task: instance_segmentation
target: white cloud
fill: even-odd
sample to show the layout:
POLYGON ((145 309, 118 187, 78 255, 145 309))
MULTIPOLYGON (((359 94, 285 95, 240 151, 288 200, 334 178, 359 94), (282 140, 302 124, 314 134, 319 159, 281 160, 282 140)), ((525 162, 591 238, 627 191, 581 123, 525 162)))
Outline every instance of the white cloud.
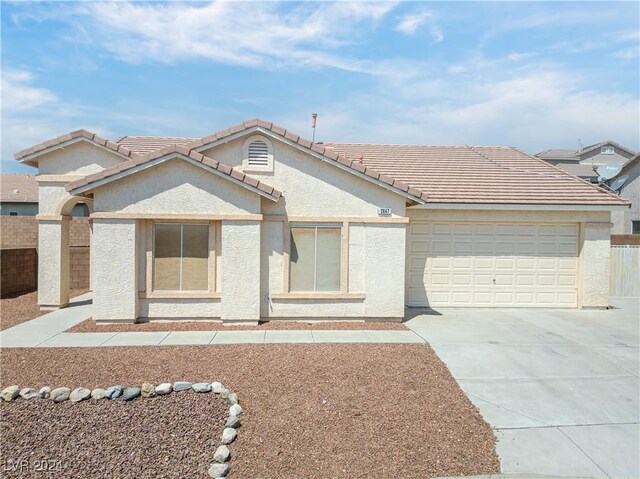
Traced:
POLYGON ((35 87, 30 85, 34 80, 33 76, 30 72, 23 70, 4 70, 2 74, 1 84, 2 96, 2 105, 3 111, 21 111, 33 109, 45 104, 57 101, 58 99, 56 95, 48 89, 35 87))
POLYGON ((640 48, 637 46, 631 47, 620 50, 614 53, 614 57, 624 60, 632 60, 640 56, 640 48))
POLYGON ((341 53, 339 49, 358 40, 358 25, 380 21, 396 6, 396 2, 343 2, 301 5, 284 11, 278 4, 271 2, 252 3, 215 1, 205 4, 176 4, 172 3, 154 4, 121 2, 113 3, 96 2, 83 5, 79 12, 95 26, 92 30, 104 47, 126 61, 135 63, 147 60, 170 63, 176 63, 182 60, 203 58, 234 65, 268 68, 301 65, 306 67, 325 66, 354 71, 369 71, 368 65, 361 65, 341 53))
POLYGON ((420 28, 426 25, 432 37, 433 43, 441 43, 444 39, 444 35, 440 27, 436 24, 434 16, 431 12, 423 10, 405 15, 398 23, 396 26, 396 30, 406 35, 412 35, 420 28))

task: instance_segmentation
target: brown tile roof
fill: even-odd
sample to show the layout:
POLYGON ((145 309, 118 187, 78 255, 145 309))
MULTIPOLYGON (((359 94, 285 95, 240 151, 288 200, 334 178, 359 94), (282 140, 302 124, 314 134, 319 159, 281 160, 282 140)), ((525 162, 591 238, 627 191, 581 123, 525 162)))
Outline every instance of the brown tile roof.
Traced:
POLYGON ((198 139, 199 138, 172 137, 136 136, 123 136, 114 142, 138 154, 144 155, 157 150, 174 144, 181 145, 186 145, 198 139))
POLYGON ((385 175, 395 178, 428 195, 427 203, 537 204, 556 204, 571 205, 576 204, 607 205, 628 204, 625 200, 564 172, 539 159, 526 154, 512 147, 400 145, 355 144, 329 143, 324 146, 342 155, 361 161, 364 166, 373 168, 385 175))
MULTIPOLYGON (((91 175, 84 180, 95 181, 143 162, 174 152, 196 156, 209 145, 238 133, 261 128, 300 146, 311 150, 325 159, 346 167, 387 185, 418 202, 441 203, 608 205, 629 204, 625 200, 577 178, 539 159, 511 147, 354 144, 336 143, 314 144, 294 133, 265 120, 253 119, 200 139, 173 137, 123 137, 116 143, 109 142, 83 130, 66 135, 18 153, 17 158, 23 157, 78 136, 83 136, 133 158, 117 166, 96 175, 91 175), (142 152, 158 145, 159 149, 141 156, 136 151, 142 152)), ((204 158, 219 170, 235 177, 242 176, 245 183, 251 184, 255 180, 212 159, 204 158)))
POLYGON ((139 156, 135 158, 121 163, 115 166, 87 176, 81 179, 71 182, 66 185, 66 190, 70 191, 87 186, 91 186, 95 182, 112 177, 119 173, 134 169, 138 166, 175 153, 181 155, 188 157, 220 172, 227 176, 231 177, 244 183, 250 187, 267 194, 277 201, 282 195, 282 193, 265 183, 248 176, 236 169, 205 156, 191 148, 181 145, 172 144, 172 145, 160 149, 143 156, 139 156))
POLYGON ((572 175, 584 178, 589 177, 593 177, 597 178, 599 175, 595 172, 590 164, 582 164, 578 163, 562 164, 563 163, 554 166, 572 175))
POLYGON ((5 202, 15 202, 38 203, 39 199, 38 192, 38 184, 34 175, 1 174, 0 177, 0 201, 5 202))
POLYGON ((57 137, 20 151, 14 155, 17 160, 22 161, 28 164, 33 164, 34 162, 27 158, 31 155, 42 152, 50 148, 60 146, 70 142, 78 141, 80 139, 94 143, 111 150, 123 156, 132 158, 138 156, 123 145, 119 145, 109 140, 103 138, 87 130, 81 129, 57 137))

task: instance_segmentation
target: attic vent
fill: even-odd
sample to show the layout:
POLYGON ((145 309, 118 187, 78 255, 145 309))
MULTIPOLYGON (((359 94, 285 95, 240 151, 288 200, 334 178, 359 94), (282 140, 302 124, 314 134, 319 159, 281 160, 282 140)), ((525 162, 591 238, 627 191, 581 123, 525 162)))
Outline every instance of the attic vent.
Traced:
POLYGON ((243 171, 262 173, 268 173, 273 172, 273 147, 270 141, 262 135, 254 135, 246 140, 243 145, 243 171))
POLYGON ((268 146, 265 142, 260 140, 257 140, 250 143, 248 147, 248 166, 256 166, 265 167, 269 166, 269 150, 268 146))

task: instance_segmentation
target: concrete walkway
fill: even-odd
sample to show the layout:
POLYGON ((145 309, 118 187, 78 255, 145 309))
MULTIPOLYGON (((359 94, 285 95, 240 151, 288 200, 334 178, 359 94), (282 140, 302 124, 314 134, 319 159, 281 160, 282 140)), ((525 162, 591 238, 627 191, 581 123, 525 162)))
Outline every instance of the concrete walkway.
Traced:
POLYGON ((29 347, 98 347, 143 346, 201 345, 247 344, 284 343, 425 343, 424 339, 412 331, 394 330, 257 330, 236 331, 232 330, 208 331, 142 332, 109 332, 65 333, 67 329, 91 317, 91 295, 88 293, 71 300, 70 306, 50 313, 0 332, 0 347, 6 348, 29 347))
POLYGON ((463 390, 496 432, 502 472, 507 474, 530 473, 547 475, 604 478, 640 478, 640 322, 638 299, 615 302, 622 308, 617 310, 449 309, 413 318, 405 324, 426 339, 447 366, 463 390))

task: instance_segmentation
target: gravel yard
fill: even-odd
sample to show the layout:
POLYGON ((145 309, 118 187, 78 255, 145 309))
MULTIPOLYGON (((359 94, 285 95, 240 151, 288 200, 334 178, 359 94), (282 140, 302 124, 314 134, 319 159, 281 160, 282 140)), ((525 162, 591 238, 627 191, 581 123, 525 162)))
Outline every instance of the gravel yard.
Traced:
MULTIPOLYGON (((47 313, 47 311, 40 311, 37 302, 37 291, 14 297, 0 299, 0 330, 7 329, 21 323, 35 318, 47 313)), ((74 297, 88 292, 88 289, 70 290, 70 297, 74 297)))
POLYGON ((82 477, 191 478, 203 478, 212 460, 227 414, 226 402, 217 395, 181 392, 151 399, 139 399, 128 402, 117 400, 86 401, 80 404, 74 404, 68 401, 56 405, 50 400, 17 401, 0 405, 2 436, 2 460, 6 465, 2 478, 82 477), (52 469, 48 474, 35 469, 44 464, 52 469), (30 465, 19 470, 19 459, 27 459, 30 465), (58 470, 60 474, 48 475, 58 470))
MULTIPOLYGON (((0 349, 2 387, 13 384, 38 388, 42 386, 95 387, 113 384, 133 385, 148 381, 156 383, 174 380, 219 380, 239 394, 245 412, 238 440, 233 445, 230 478, 359 478, 382 477, 422 478, 443 475, 490 474, 500 472, 493 433, 430 347, 425 345, 234 345, 215 347, 173 347, 98 349, 0 349)), ((3 424, 11 423, 16 441, 28 441, 31 435, 44 436, 64 427, 66 411, 56 412, 51 404, 38 406, 48 418, 41 417, 37 426, 16 410, 11 421, 3 418, 3 424)), ((108 430, 125 432, 153 444, 156 438, 149 422, 139 416, 127 422, 119 416, 109 420, 108 430)), ((171 407, 173 432, 186 431, 188 442, 193 436, 189 408, 171 407)), ((96 434, 90 423, 76 421, 78 426, 66 441, 82 441, 83 433, 96 434)), ((46 444, 48 454, 68 449, 64 441, 51 441, 46 444)), ((150 452, 151 456, 136 467, 159 468, 154 461, 163 454, 150 452)), ((117 450, 106 454, 110 465, 118 465, 117 450)), ((103 454, 98 443, 91 442, 90 451, 99 456, 103 454)), ((209 424, 199 411, 195 415, 201 426, 209 424)), ((198 460, 190 455, 180 460, 191 464, 198 460)), ((1 431, 3 447, 7 444, 7 431, 1 431)), ((15 405, 3 405, 0 411, 4 414, 15 405)), ((178 463, 175 467, 193 467, 178 463)), ((104 403, 100 408, 115 407, 104 403)))
POLYGON ((255 326, 248 325, 228 326, 216 321, 183 321, 161 322, 155 321, 131 324, 98 324, 90 318, 70 328, 67 332, 110 332, 165 331, 202 331, 225 330, 408 330, 402 323, 350 321, 328 321, 316 322, 286 321, 278 320, 261 323, 255 326))

